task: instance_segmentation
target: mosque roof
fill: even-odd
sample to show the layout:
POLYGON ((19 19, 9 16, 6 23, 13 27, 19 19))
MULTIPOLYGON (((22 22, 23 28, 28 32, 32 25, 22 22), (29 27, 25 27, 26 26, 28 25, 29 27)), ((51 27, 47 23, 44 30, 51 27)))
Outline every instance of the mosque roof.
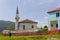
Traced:
POLYGON ((18 23, 37 23, 37 22, 27 19, 25 20, 23 20, 18 23))

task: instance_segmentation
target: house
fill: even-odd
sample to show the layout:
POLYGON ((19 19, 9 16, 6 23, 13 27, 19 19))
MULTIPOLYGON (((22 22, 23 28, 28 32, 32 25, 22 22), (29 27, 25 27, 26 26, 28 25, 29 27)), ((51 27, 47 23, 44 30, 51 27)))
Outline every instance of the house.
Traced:
POLYGON ((48 24, 49 30, 59 30, 60 28, 60 8, 55 8, 57 9, 54 9, 50 11, 48 11, 49 16, 47 17, 49 17, 48 20, 48 24))

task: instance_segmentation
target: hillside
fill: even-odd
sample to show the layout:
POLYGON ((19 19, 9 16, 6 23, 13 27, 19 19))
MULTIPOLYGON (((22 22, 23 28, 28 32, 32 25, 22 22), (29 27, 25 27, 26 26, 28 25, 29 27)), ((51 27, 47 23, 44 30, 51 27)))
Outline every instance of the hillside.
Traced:
POLYGON ((0 31, 5 30, 7 29, 7 25, 10 23, 14 25, 15 23, 10 21, 6 21, 0 20, 0 31))

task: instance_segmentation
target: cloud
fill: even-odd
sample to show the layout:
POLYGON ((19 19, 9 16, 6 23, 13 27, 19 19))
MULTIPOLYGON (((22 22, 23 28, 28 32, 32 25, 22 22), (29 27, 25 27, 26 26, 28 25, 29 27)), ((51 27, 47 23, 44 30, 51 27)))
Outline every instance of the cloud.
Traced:
POLYGON ((47 16, 45 17, 44 18, 44 19, 48 19, 48 16, 47 16))
POLYGON ((39 20, 35 20, 33 21, 40 22, 39 20))
POLYGON ((38 28, 42 27, 49 24, 43 20, 41 21, 37 20, 33 20, 39 23, 37 24, 38 28))
POLYGON ((6 0, 0 0, 0 6, 1 6, 6 3, 6 0))
POLYGON ((57 3, 56 6, 59 7, 60 7, 60 0, 55 3, 57 3))
POLYGON ((47 0, 44 2, 51 2, 49 3, 56 1, 54 0, 47 0))
POLYGON ((41 0, 39 4, 42 5, 40 4, 52 3, 55 1, 53 0, 42 0, 42 2, 41 0))
POLYGON ((48 24, 47 24, 43 24, 42 27, 44 27, 46 25, 48 26, 48 24))
POLYGON ((39 27, 37 28, 42 27, 45 25, 44 21, 34 20, 34 21, 38 22, 37 26, 39 27))
POLYGON ((24 3, 22 4, 25 5, 29 5, 34 6, 39 5, 43 5, 47 3, 52 3, 56 0, 18 0, 24 3))

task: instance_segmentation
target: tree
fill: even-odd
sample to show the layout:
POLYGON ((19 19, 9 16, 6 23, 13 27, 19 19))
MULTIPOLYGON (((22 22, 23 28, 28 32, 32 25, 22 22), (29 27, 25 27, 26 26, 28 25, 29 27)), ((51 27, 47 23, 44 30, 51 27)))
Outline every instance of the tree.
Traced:
POLYGON ((43 31, 48 31, 48 26, 46 25, 38 29, 38 32, 43 31))
POLYGON ((46 26, 45 24, 44 28, 48 28, 47 24, 46 26))
POLYGON ((43 29, 43 31, 48 31, 48 26, 46 24, 43 29))
POLYGON ((9 22, 7 29, 10 30, 14 30, 14 25, 10 23, 9 22))

